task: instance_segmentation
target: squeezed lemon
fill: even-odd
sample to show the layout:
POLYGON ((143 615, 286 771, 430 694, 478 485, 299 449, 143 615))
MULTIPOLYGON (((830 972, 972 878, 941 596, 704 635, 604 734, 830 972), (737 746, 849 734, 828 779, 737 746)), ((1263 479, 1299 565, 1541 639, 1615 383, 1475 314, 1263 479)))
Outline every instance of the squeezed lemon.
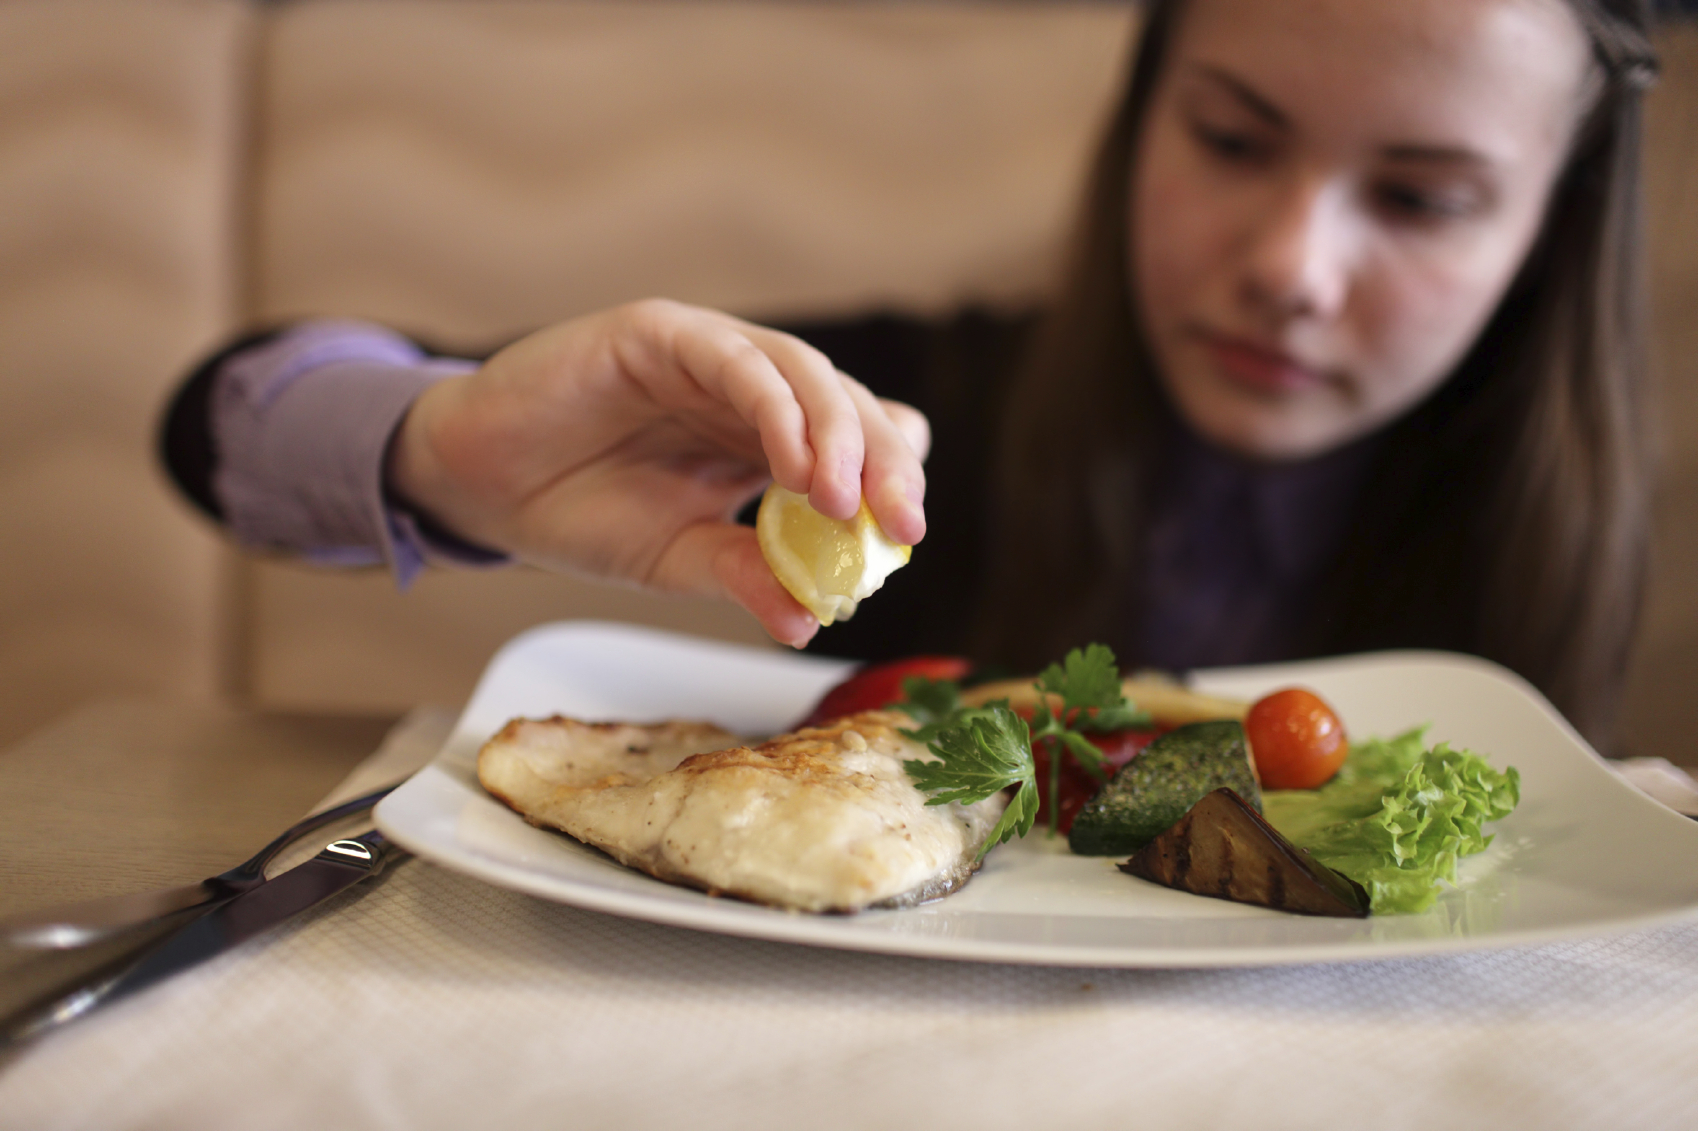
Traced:
POLYGON ((769 567, 787 590, 825 626, 852 616, 860 601, 881 587, 890 574, 910 561, 911 547, 895 543, 881 530, 863 498, 858 513, 848 520, 836 520, 816 512, 805 497, 773 484, 767 490, 757 513, 756 530, 758 544, 769 567))

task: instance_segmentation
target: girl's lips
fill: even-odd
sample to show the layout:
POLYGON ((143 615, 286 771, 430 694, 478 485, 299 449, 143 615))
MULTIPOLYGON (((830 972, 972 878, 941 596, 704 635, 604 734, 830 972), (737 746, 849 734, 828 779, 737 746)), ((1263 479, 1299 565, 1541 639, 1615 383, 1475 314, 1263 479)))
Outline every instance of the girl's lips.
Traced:
POLYGON ((1259 392, 1289 393, 1313 388, 1325 383, 1326 377, 1321 371, 1304 365, 1289 355, 1236 338, 1204 332, 1199 335, 1201 345, 1223 375, 1233 382, 1259 392))

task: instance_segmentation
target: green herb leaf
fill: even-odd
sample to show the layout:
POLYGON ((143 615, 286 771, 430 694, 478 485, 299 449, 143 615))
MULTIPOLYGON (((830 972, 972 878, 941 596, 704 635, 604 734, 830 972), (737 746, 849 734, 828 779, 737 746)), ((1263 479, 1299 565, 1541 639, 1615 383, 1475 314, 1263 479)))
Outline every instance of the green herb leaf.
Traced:
POLYGON ((921 724, 913 729, 904 729, 900 732, 918 742, 930 744, 945 727, 980 708, 964 708, 960 702, 960 688, 957 682, 949 680, 936 680, 923 676, 912 676, 905 678, 902 685, 904 700, 889 705, 908 714, 921 724))
MULTIPOLYGON (((1150 715, 1125 698, 1114 653, 1106 645, 1093 644, 1070 651, 1061 664, 1050 664, 1039 676, 1038 687, 1041 692, 1060 696, 1063 702, 1061 715, 1064 725, 1081 732, 1104 733, 1140 726, 1149 726, 1153 721, 1150 715)), ((1040 715, 1048 715, 1047 703, 1040 710, 1040 715)), ((1034 717, 1034 730, 1044 729, 1034 717)))
POLYGON ((1089 733, 1107 733, 1137 727, 1148 727, 1153 725, 1153 718, 1148 711, 1142 710, 1128 700, 1119 705, 1099 708, 1075 720, 1076 729, 1089 733))
POLYGON ((955 801, 973 805, 1014 784, 1019 787, 980 849, 978 857, 1012 837, 1026 835, 1032 827, 1039 804, 1030 734, 1025 721, 1013 712, 1004 699, 979 708, 961 709, 952 720, 929 725, 921 730, 936 730, 928 745, 938 757, 937 761, 906 760, 904 767, 919 789, 933 794, 926 804, 939 805, 955 801))
POLYGON ((936 680, 917 675, 905 678, 902 683, 903 700, 888 706, 908 713, 921 726, 946 721, 961 709, 959 683, 951 680, 936 680))
POLYGON ((1072 649, 1060 664, 1052 664, 1039 675, 1038 684, 1039 690, 1062 696, 1064 716, 1086 708, 1112 708, 1126 705, 1114 653, 1105 645, 1092 643, 1084 649, 1072 649))
POLYGON ((1106 780, 1106 774, 1101 753, 1094 744, 1077 732, 1065 729, 1055 736, 1062 741, 1084 769, 1100 782, 1106 780))
MULTIPOLYGON (((974 803, 1010 786, 1019 786, 980 854, 1015 835, 1026 836, 1034 823, 1039 803, 1032 743, 1052 739, 1051 790, 1055 791, 1060 770, 1059 747, 1065 747, 1093 778, 1106 779, 1101 754, 1082 731, 1106 732, 1149 723, 1150 717, 1125 700, 1113 651, 1099 643, 1070 651, 1060 664, 1051 664, 1038 678, 1039 699, 1029 727, 1003 700, 977 708, 961 707, 956 684, 913 677, 902 684, 908 702, 899 705, 921 725, 901 733, 927 744, 938 760, 903 763, 918 789, 931 795, 926 804, 974 803), (1049 695, 1061 698, 1059 713, 1050 707, 1049 695)), ((1059 814, 1052 809, 1052 832, 1059 814)))
POLYGON ((1021 785, 985 841, 978 854, 980 860, 990 848, 1005 842, 1015 836, 1024 837, 1033 826, 1039 805, 1039 796, 1034 780, 1028 778, 1021 785))
POLYGON ((926 804, 939 805, 957 801, 972 805, 1013 784, 1032 783, 1035 792, 1035 772, 1027 724, 1002 701, 960 714, 955 721, 944 724, 928 745, 938 757, 935 761, 909 760, 903 766, 920 790, 933 795, 926 804))

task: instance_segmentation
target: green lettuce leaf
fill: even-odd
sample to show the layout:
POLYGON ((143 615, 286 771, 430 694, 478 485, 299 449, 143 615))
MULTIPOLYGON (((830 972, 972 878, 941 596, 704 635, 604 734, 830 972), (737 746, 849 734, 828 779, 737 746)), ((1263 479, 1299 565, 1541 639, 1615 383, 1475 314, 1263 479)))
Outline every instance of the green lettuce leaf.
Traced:
POLYGON ((1514 767, 1498 773, 1479 755, 1442 744, 1426 749, 1419 729, 1389 739, 1376 739, 1356 746, 1336 777, 1318 790, 1264 792, 1264 815, 1274 827, 1325 865, 1357 881, 1368 891, 1373 913, 1418 912, 1432 905, 1440 891, 1439 881, 1454 883, 1458 859, 1484 850, 1492 840, 1482 827, 1509 814, 1519 801, 1519 776, 1514 767))

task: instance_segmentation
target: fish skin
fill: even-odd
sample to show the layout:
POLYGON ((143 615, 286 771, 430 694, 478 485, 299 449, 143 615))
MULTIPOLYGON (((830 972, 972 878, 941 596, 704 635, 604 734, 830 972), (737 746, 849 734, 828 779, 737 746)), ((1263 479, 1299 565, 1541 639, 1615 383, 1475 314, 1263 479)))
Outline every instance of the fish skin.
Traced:
POLYGON ((592 724, 564 718, 512 721, 480 751, 478 773, 483 786, 534 824, 557 829, 661 880, 758 903, 802 911, 849 913, 873 906, 900 906, 940 897, 964 884, 978 866, 978 852, 1007 802, 1000 794, 974 805, 929 806, 902 766, 904 760, 933 760, 931 752, 899 733, 914 722, 901 712, 869 710, 748 746, 708 724, 674 722, 645 727, 628 724, 592 724))

